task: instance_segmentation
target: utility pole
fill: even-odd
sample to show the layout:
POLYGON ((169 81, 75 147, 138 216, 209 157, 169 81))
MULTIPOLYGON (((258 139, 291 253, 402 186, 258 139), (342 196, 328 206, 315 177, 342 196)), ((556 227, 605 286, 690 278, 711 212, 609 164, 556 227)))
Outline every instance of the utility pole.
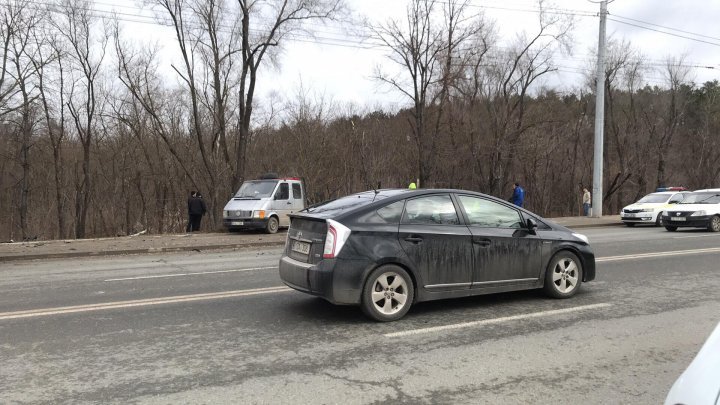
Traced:
POLYGON ((605 69, 606 33, 607 0, 603 0, 600 4, 600 14, 599 37, 597 69, 596 96, 595 123, 594 146, 593 184, 592 203, 592 217, 599 218, 602 216, 603 193, 603 148, 604 126, 604 103, 605 69))

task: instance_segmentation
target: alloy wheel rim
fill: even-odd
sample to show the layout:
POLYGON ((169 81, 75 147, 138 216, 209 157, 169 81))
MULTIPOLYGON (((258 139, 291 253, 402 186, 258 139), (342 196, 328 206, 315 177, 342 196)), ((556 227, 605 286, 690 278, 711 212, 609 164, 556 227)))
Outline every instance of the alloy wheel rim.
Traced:
POLYGON ((382 274, 374 281, 371 293, 371 300, 376 310, 384 315, 392 315, 397 313, 405 307, 408 296, 408 288, 407 283, 402 276, 394 272, 387 272, 382 274))
POLYGON ((720 231, 720 217, 716 217, 718 216, 714 217, 713 216, 711 227, 712 225, 712 229, 716 231, 720 231))
POLYGON ((562 293, 569 293, 576 288, 578 281, 578 267, 574 260, 570 258, 564 258, 559 260, 553 268, 552 279, 554 285, 557 290, 562 293))

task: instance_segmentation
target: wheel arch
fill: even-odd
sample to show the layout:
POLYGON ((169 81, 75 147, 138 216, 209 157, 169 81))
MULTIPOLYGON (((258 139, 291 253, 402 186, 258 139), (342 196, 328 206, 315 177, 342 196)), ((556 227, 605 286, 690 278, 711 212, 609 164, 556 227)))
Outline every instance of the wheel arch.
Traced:
POLYGON ((586 283, 587 272, 584 270, 588 267, 587 264, 587 260, 578 248, 570 244, 563 244, 554 249, 548 260, 545 264, 542 275, 543 285, 544 285, 546 273, 551 262, 556 255, 564 251, 568 251, 574 254, 579 260, 582 267, 582 281, 586 283))
POLYGON ((365 285, 372 272, 381 267, 387 265, 394 265, 399 267, 406 271, 410 277, 413 285, 413 303, 418 302, 418 293, 420 288, 417 275, 414 270, 413 267, 401 259, 399 258, 387 258, 375 263, 367 268, 363 275, 362 282, 361 286, 365 285))

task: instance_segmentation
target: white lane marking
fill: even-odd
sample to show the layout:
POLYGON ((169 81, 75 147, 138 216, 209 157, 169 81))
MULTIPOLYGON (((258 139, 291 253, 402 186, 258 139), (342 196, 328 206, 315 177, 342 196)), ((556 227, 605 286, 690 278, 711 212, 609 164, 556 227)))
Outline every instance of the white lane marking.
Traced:
POLYGON ((516 315, 512 316, 474 321, 440 326, 424 328, 384 334, 385 337, 398 337, 428 333, 438 332, 448 330, 472 327, 488 325, 518 320, 549 316, 594 309, 606 308, 612 306, 612 304, 606 303, 601 303, 556 310, 552 310, 530 313, 516 315))
POLYGON ((674 239, 695 238, 706 237, 716 237, 720 236, 719 234, 705 234, 703 235, 698 235, 680 236, 676 236, 672 238, 674 239))
POLYGON ((188 276, 201 275, 214 274, 236 272, 241 272, 262 270, 273 269, 278 269, 278 266, 272 266, 268 267, 243 268, 239 269, 224 270, 201 272, 177 273, 147 276, 143 276, 131 277, 108 279, 104 280, 104 282, 122 281, 133 280, 149 279, 164 278, 175 277, 188 276))
POLYGON ((49 308, 0 313, 0 320, 4 320, 45 316, 74 313, 126 308, 188 302, 206 300, 210 300, 266 294, 293 291, 292 289, 282 286, 230 291, 165 297, 161 298, 142 299, 94 304, 49 308))
POLYGON ((707 248, 701 249, 686 250, 662 252, 648 253, 613 256, 596 258, 596 262, 604 262, 626 260, 650 258, 662 257, 671 256, 686 255, 700 253, 711 253, 720 252, 720 248, 707 248))

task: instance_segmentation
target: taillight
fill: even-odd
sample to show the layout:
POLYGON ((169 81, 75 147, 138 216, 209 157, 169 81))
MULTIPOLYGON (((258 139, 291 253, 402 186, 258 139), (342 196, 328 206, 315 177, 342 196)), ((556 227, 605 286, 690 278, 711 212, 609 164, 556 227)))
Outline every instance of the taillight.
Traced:
POLYGON ((340 252, 351 233, 350 229, 336 221, 328 219, 327 224, 328 228, 326 236, 323 254, 323 258, 335 258, 340 252))

